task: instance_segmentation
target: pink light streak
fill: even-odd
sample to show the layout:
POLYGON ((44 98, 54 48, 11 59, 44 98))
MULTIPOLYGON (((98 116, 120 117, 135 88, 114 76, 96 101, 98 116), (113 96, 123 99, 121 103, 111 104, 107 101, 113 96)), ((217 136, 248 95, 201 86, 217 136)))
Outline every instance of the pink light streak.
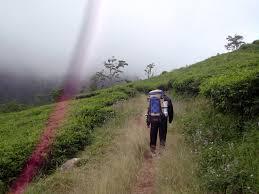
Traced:
POLYGON ((76 44, 74 50, 67 73, 66 80, 64 86, 64 90, 58 102, 57 102, 53 111, 50 115, 47 123, 43 130, 43 132, 35 149, 28 159, 20 174, 15 181, 11 185, 9 193, 16 194, 23 194, 27 187, 44 163, 48 157, 52 144, 55 140, 56 135, 56 131, 61 125, 66 118, 66 114, 69 110, 69 101, 78 91, 80 87, 80 76, 85 58, 89 55, 91 40, 95 31, 96 15, 98 15, 98 9, 100 5, 101 0, 89 0, 87 5, 85 9, 85 14, 83 20, 82 25, 78 39, 76 44))

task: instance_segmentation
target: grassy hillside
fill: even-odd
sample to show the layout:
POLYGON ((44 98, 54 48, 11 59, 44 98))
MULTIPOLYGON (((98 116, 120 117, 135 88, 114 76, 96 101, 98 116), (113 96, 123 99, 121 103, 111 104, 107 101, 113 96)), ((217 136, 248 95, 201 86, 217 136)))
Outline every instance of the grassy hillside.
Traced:
POLYGON ((47 119, 52 107, 51 105, 48 105, 20 112, 0 114, 0 162, 0 189, 3 184, 8 182, 12 180, 21 169, 26 159, 31 153, 38 139, 42 129, 47 119))
MULTIPOLYGON (((135 94, 131 88, 127 86, 115 86, 115 87, 96 92, 89 95, 78 97, 86 97, 83 99, 79 99, 71 102, 72 106, 66 121, 60 129, 58 129, 56 141, 54 143, 51 153, 51 155, 45 168, 49 169, 58 166, 67 159, 71 157, 85 146, 91 143, 91 133, 95 126, 101 125, 101 124, 110 117, 114 116, 113 108, 111 110, 111 105, 118 101, 127 99, 135 94)), ((10 183, 19 173, 37 143, 43 128, 52 109, 53 105, 48 105, 15 113, 10 113, 0 114, 0 184, 0 191, 6 190, 6 185, 10 183)))
POLYGON ((145 125, 143 111, 146 107, 146 97, 144 96, 139 96, 113 106, 116 116, 108 121, 102 127, 97 127, 93 133, 94 138, 92 144, 88 146, 76 156, 80 158, 80 162, 77 167, 66 171, 57 170, 53 174, 39 178, 31 184, 25 193, 32 194, 54 194, 63 194, 76 193, 89 194, 110 193, 114 194, 125 193, 130 193, 132 187, 134 183, 138 169, 141 167, 143 159, 143 152, 148 149, 148 138, 147 133, 148 131, 145 125))
POLYGON ((138 90, 147 91, 160 85, 167 89, 171 87, 179 94, 197 95, 200 94, 205 96, 211 100, 215 106, 225 111, 234 112, 241 114, 253 114, 259 111, 259 45, 258 41, 254 41, 254 43, 243 45, 239 50, 229 53, 227 53, 212 57, 208 59, 185 68, 181 68, 157 77, 134 84, 138 90))
MULTIPOLYGON (((77 96, 77 100, 72 101, 72 107, 66 121, 58 131, 48 163, 46 164, 47 168, 56 167, 68 158, 72 157, 85 146, 93 143, 92 132, 95 127, 101 124, 115 114, 111 106, 119 100, 125 100, 133 96, 138 92, 146 92, 159 86, 167 90, 173 89, 177 94, 194 97, 198 95, 206 97, 212 104, 209 109, 213 112, 204 111, 197 109, 195 113, 184 121, 186 138, 198 152, 200 157, 200 179, 203 180, 204 187, 211 191, 246 191, 245 188, 257 188, 256 181, 250 181, 250 170, 245 171, 251 164, 256 173, 256 151, 256 135, 258 138, 257 122, 259 106, 259 44, 256 40, 253 44, 244 45, 237 51, 216 56, 188 67, 179 69, 150 79, 117 86, 111 88, 77 96), (212 168, 213 173, 223 168, 226 160, 236 168, 229 170, 226 178, 217 178, 217 173, 208 174, 204 171, 212 168), (226 159, 222 155, 230 155, 226 159)), ((42 129, 52 108, 52 104, 15 113, 0 114, 0 156, 0 191, 16 177, 36 144, 42 129)), ((253 178, 258 176, 254 173, 253 178)))
POLYGON ((256 193, 259 189, 259 167, 258 152, 259 146, 258 142, 259 134, 258 118, 259 114, 259 41, 254 41, 253 44, 244 45, 237 51, 216 56, 188 67, 179 69, 166 74, 151 79, 136 83, 135 85, 138 90, 146 91, 160 85, 166 89, 172 88, 178 95, 191 97, 191 102, 185 115, 182 115, 181 122, 183 126, 183 132, 187 141, 192 147, 192 151, 198 155, 198 167, 199 181, 202 187, 206 191, 224 193, 256 193), (203 100, 196 103, 195 98, 206 97, 206 101, 203 100))

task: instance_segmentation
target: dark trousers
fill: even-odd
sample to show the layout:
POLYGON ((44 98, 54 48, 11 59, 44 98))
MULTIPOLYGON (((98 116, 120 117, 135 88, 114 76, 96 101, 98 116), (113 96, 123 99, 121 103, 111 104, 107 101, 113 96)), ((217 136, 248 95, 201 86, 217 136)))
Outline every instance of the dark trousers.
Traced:
POLYGON ((158 131, 159 131, 160 145, 165 145, 167 130, 167 120, 164 120, 164 118, 161 122, 157 122, 151 123, 150 138, 150 146, 152 147, 156 146, 157 138, 158 131))
POLYGON ((160 130, 159 131, 160 141, 160 145, 165 145, 167 132, 167 118, 164 118, 163 120, 162 118, 160 130))

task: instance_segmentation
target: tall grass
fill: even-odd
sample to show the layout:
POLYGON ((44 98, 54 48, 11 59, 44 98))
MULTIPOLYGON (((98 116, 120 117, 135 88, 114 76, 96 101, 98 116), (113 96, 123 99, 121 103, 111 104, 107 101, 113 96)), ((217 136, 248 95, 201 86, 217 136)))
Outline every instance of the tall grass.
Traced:
POLYGON ((144 123, 143 112, 146 103, 143 97, 139 97, 128 101, 128 102, 116 104, 115 109, 118 115, 113 119, 109 121, 102 127, 96 129, 94 133, 95 143, 87 147, 85 151, 78 155, 81 159, 79 166, 69 171, 65 172, 58 171, 48 177, 42 177, 30 186, 26 193, 87 193, 91 194, 98 193, 130 193, 137 172, 142 161, 144 151, 148 148, 147 135, 148 131, 144 123))
POLYGON ((156 192, 156 193, 171 194, 189 193, 191 194, 198 193, 196 194, 206 193, 201 190, 197 177, 198 161, 197 156, 193 153, 191 148, 186 142, 183 135, 182 136, 183 124, 182 119, 186 113, 186 108, 189 107, 195 108, 194 104, 187 101, 181 100, 177 100, 173 103, 174 105, 175 117, 172 125, 169 126, 167 137, 167 142, 165 150, 162 151, 161 158, 157 161, 156 192))
POLYGON ((158 193, 205 193, 209 192, 220 193, 256 193, 258 190, 258 171, 259 167, 258 152, 258 126, 256 120, 251 120, 244 123, 242 119, 230 114, 224 114, 215 109, 206 99, 199 97, 195 98, 183 98, 179 101, 174 102, 176 117, 168 135, 167 148, 158 163, 158 174, 157 185, 158 193))
MULTIPOLYGON (((98 94, 91 96, 87 96, 83 99, 71 100, 71 109, 69 109, 66 119, 57 130, 55 141, 53 142, 52 149, 41 170, 46 172, 54 169, 68 159, 72 157, 86 146, 92 143, 91 135, 94 129, 99 126, 107 120, 114 116, 114 113, 110 106, 117 102, 125 100, 135 95, 135 94, 131 87, 126 86, 116 86, 104 90, 98 91, 98 94)), ((0 115, 0 193, 5 192, 10 184, 21 171, 31 153, 35 148, 44 127, 54 104, 52 104, 25 110, 20 112, 2 113, 0 115)))

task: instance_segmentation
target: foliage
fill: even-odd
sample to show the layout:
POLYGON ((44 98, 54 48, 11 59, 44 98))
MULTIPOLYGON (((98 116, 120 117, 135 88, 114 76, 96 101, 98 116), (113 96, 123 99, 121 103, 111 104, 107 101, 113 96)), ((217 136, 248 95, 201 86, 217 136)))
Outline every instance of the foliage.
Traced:
POLYGON ((241 40, 243 40, 243 36, 239 35, 238 35, 233 36, 235 37, 229 36, 226 38, 228 42, 226 46, 225 44, 225 48, 228 50, 234 51, 235 50, 239 49, 242 44, 244 44, 246 43, 241 40))
MULTIPOLYGON (((99 91, 93 95, 86 95, 80 99, 72 101, 72 109, 69 114, 68 118, 57 131, 57 136, 52 148, 50 157, 43 170, 49 170, 59 165, 67 159, 70 158, 85 146, 91 143, 91 134, 95 127, 100 125, 115 114, 114 113, 110 106, 120 100, 124 100, 135 95, 135 92, 132 86, 126 85, 117 86, 99 91)), ((16 113, 12 113, 0 114, 0 183, 3 183, 2 188, 11 182, 19 173, 37 143, 39 137, 46 122, 53 105, 49 105, 30 109, 16 113)))
POLYGON ((2 182, 2 187, 14 179, 18 173, 21 169, 29 155, 31 154, 38 140, 43 128, 44 124, 47 120, 49 114, 52 108, 52 104, 30 109, 19 112, 14 112, 10 113, 0 114, 0 169, 0 182, 2 182))
MULTIPOLYGON (((220 110, 224 110, 224 114, 212 109, 212 112, 205 110, 199 110, 186 119, 186 132, 192 141, 204 160, 200 160, 201 168, 201 178, 208 189, 217 192, 217 187, 221 190, 226 189, 226 192, 242 190, 242 192, 253 191, 256 187, 249 177, 255 162, 245 157, 250 157, 254 159, 254 148, 256 147, 254 138, 258 136, 254 119, 258 113, 258 84, 259 62, 259 46, 256 41, 252 44, 246 44, 236 51, 212 57, 206 60, 187 67, 178 69, 149 79, 135 82, 118 85, 91 93, 79 95, 76 100, 71 103, 73 105, 67 120, 64 124, 58 131, 48 163, 47 167, 54 167, 60 164, 67 158, 72 156, 86 145, 90 144, 92 140, 91 135, 95 127, 101 124, 114 115, 113 110, 109 107, 119 100, 124 100, 136 95, 137 92, 147 92, 158 87, 162 88, 165 90, 173 89, 179 94, 191 96, 204 95, 220 110), (233 170, 227 174, 219 170, 226 164, 235 164, 233 170), (224 160, 217 151, 221 150, 228 155, 228 160, 224 160), (216 172, 220 172, 220 178, 215 174, 209 173, 215 171, 204 171, 211 166, 216 172), (234 144, 234 148, 232 151, 228 146, 234 144), (209 148, 213 141, 213 148, 209 148), (238 164, 234 163, 239 160, 238 164)), ((20 171, 25 162, 26 158, 29 156, 36 144, 42 129, 52 108, 52 104, 19 112, 0 114, 0 185, 6 184, 10 183, 20 171)), ((111 63, 107 65, 112 67, 111 63)))
POLYGON ((19 103, 31 105, 41 105, 51 103, 51 98, 49 94, 52 90, 60 85, 60 83, 57 78, 41 78, 41 76, 35 75, 31 75, 28 73, 24 74, 20 72, 21 73, 15 73, 7 72, 1 68, 0 75, 0 104, 7 103, 11 101, 16 101, 19 103))
POLYGON ((255 42, 254 40, 252 44, 259 45, 259 40, 255 40, 255 42))
POLYGON ((51 93, 52 100, 53 102, 57 102, 62 94, 63 93, 63 89, 54 89, 51 93))
POLYGON ((148 79, 154 76, 154 69, 155 65, 156 64, 152 63, 148 65, 147 65, 145 69, 144 70, 147 77, 147 79, 148 79))
POLYGON ((18 103, 15 101, 11 101, 11 102, 4 104, 0 104, 0 113, 18 112, 29 108, 30 106, 23 104, 18 103))
POLYGON ((259 92, 259 46, 258 41, 254 41, 253 44, 244 44, 237 50, 233 52, 218 55, 193 65, 175 70, 171 72, 146 80, 135 82, 133 85, 138 91, 145 92, 163 85, 166 90, 171 88, 179 94, 191 97, 191 102, 197 104, 190 105, 186 115, 181 118, 184 126, 184 132, 195 153, 199 156, 199 175, 201 184, 208 192, 225 193, 255 193, 259 190, 258 181, 258 165, 259 163, 257 155, 258 146, 258 134, 259 92), (209 101, 202 100, 195 102, 194 96, 205 96, 209 101), (210 100, 214 106, 215 110, 210 104, 210 100))
POLYGON ((139 97, 134 98, 122 103, 117 103, 113 108, 115 112, 116 116, 100 127, 97 127, 91 134, 91 145, 87 146, 83 151, 79 153, 80 161, 76 166, 78 167, 65 172, 58 170, 48 176, 44 176, 35 180, 25 192, 26 194, 55 193, 82 193, 86 194, 101 193, 130 193, 132 184, 135 178, 143 159, 143 152, 147 149, 148 145, 146 135, 146 130, 141 129, 138 122, 132 122, 136 117, 137 115, 141 116, 145 107, 146 98, 144 95, 139 97))
POLYGON ((160 74, 163 75, 169 72, 166 71, 164 71, 160 74))
POLYGON ((202 187, 211 192, 222 193, 255 193, 258 191, 259 187, 257 180, 258 176, 259 161, 257 156, 258 142, 258 133, 256 120, 251 120, 244 123, 241 118, 230 114, 224 114, 214 109, 206 100, 198 98, 199 99, 192 99, 191 105, 187 106, 186 114, 181 118, 181 122, 183 122, 185 136, 190 144, 192 145, 193 151, 199 158, 199 162, 198 173, 202 187))
POLYGON ((253 69, 255 70, 244 70, 240 72, 231 72, 226 75, 210 78, 207 82, 202 84, 201 89, 201 93, 210 98, 211 98, 215 106, 223 110, 230 112, 237 112, 243 115, 249 115, 253 114, 258 113, 259 109, 259 70, 253 69))
POLYGON ((115 82, 121 82, 120 77, 123 72, 123 70, 121 69, 126 68, 124 67, 129 65, 125 62, 127 61, 120 60, 117 60, 113 55, 113 57, 104 62, 104 69, 96 73, 93 77, 91 81, 92 81, 92 85, 91 83, 92 88, 98 88, 99 85, 101 88, 107 85, 107 82, 109 86, 110 85, 115 82))
POLYGON ((215 56, 203 61, 187 67, 178 69, 159 76, 153 77, 151 79, 135 82, 134 83, 134 87, 139 91, 147 92, 148 90, 153 89, 159 86, 163 86, 165 90, 172 88, 180 94, 193 96, 204 95, 210 99, 216 107, 227 112, 236 112, 236 114, 252 116, 251 115, 258 113, 259 102, 258 97, 259 88, 258 87, 259 63, 259 44, 244 44, 239 50, 232 52, 215 56))

